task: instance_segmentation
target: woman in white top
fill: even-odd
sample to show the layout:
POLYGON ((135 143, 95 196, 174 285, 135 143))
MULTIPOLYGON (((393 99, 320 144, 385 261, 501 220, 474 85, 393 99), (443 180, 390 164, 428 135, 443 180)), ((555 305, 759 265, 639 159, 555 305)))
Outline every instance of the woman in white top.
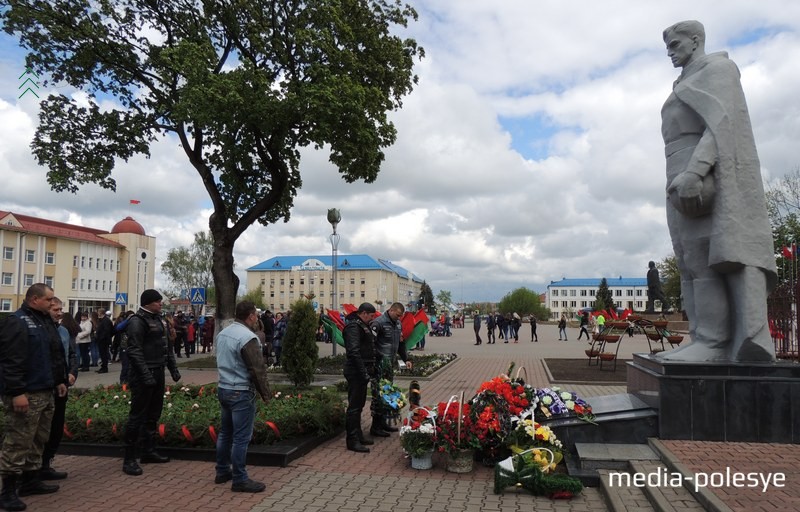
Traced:
POLYGON ((80 363, 81 361, 80 371, 89 371, 90 361, 90 348, 92 327, 92 323, 87 312, 80 312, 80 326, 81 330, 76 337, 76 341, 80 354, 80 363))

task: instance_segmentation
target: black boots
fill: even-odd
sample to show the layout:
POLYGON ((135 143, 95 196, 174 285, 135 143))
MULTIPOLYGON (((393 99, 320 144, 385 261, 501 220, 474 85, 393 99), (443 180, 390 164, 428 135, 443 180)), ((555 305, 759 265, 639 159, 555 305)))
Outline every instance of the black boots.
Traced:
POLYGON ((389 432, 385 431, 383 428, 383 421, 381 417, 373 416, 372 425, 370 429, 370 434, 374 437, 388 437, 390 436, 389 432))
POLYGON ((135 446, 131 445, 127 445, 125 448, 125 456, 122 469, 125 474, 132 476, 137 476, 142 475, 143 471, 137 462, 136 457, 135 450, 135 446))
POLYGON ((19 499, 17 488, 18 477, 16 475, 2 476, 2 492, 0 495, 0 508, 7 511, 22 511, 27 508, 26 504, 19 499))
POLYGON ((41 468, 39 472, 39 476, 41 480, 58 480, 67 479, 68 473, 66 472, 58 471, 52 468, 52 459, 49 460, 45 461, 44 460, 41 468))
POLYGON ((387 419, 384 415, 384 417, 382 417, 383 424, 382 425, 382 430, 383 430, 390 433, 393 432, 398 432, 399 430, 398 428, 393 426, 389 424, 387 419))
POLYGON ((58 491, 59 486, 55 484, 46 484, 39 478, 38 471, 23 471, 22 476, 21 483, 17 494, 21 497, 33 495, 48 494, 58 491))
POLYGON ((163 456, 155 451, 155 435, 148 435, 144 440, 143 445, 143 451, 140 462, 143 464, 152 463, 166 463, 170 462, 170 458, 167 456, 163 456))
POLYGON ((354 413, 348 412, 346 416, 346 439, 347 449, 353 451, 361 453, 369 453, 371 450, 362 444, 361 440, 363 436, 360 423, 360 411, 355 411, 354 413))

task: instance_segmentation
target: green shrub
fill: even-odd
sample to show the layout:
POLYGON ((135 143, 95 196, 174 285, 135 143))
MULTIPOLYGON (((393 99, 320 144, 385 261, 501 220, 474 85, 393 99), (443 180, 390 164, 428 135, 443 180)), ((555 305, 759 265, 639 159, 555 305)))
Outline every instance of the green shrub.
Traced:
MULTIPOLYGON (((268 445, 276 441, 278 436, 270 423, 280 432, 280 439, 288 439, 300 436, 330 434, 344 423, 344 405, 337 390, 330 388, 315 388, 298 394, 286 386, 273 386, 274 396, 267 405, 259 399, 253 438, 253 443, 268 445)), ((215 447, 215 438, 220 429, 220 412, 216 384, 201 386, 185 386, 177 384, 168 387, 165 395, 163 411, 158 423, 159 444, 169 446, 184 446, 215 447)), ((64 441, 117 444, 122 442, 130 408, 131 392, 116 385, 105 387, 100 386, 90 390, 72 390, 67 404, 64 441)), ((0 408, 0 435, 4 426, 2 406, 0 408)))
POLYGON ((315 336, 318 324, 318 320, 315 309, 309 301, 302 299, 292 304, 291 311, 286 333, 283 339, 283 347, 281 357, 281 363, 289 380, 299 387, 306 387, 311 383, 317 366, 318 352, 315 336))

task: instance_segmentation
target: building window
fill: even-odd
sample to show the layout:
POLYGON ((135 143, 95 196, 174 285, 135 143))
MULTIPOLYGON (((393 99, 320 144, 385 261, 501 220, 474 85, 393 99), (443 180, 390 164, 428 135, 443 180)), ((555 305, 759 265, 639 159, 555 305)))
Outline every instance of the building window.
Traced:
POLYGON ((351 277, 350 279, 350 283, 351 285, 355 285, 355 277, 351 277))
POLYGON ((631 297, 633 296, 633 290, 629 290, 631 289, 627 290, 626 291, 626 296, 631 297))
POLYGON ((552 301, 552 308, 558 308, 558 301, 552 301))
POLYGON ((622 296, 622 290, 614 290, 614 296, 622 296))
POLYGON ((562 308, 567 308, 567 301, 563 301, 561 302, 562 308))
POLYGON ((99 291, 100 289, 99 280, 95 280, 95 290, 99 291))
POLYGON ((289 280, 289 287, 292 288, 293 288, 294 284, 294 280, 293 278, 289 280))
POLYGON ((102 291, 106 291, 106 282, 107 284, 106 280, 103 280, 102 283, 102 291))
POLYGON ((281 278, 279 283, 281 287, 285 285, 285 279, 283 278, 281 278))
POLYGON ((85 279, 81 279, 80 282, 80 290, 84 290, 85 288, 85 279))
POLYGON ((11 286, 13 281, 13 273, 7 272, 3 272, 2 275, 2 285, 5 286, 11 286))
POLYGON ((73 258, 73 267, 77 268, 78 266, 78 258, 80 258, 76 255, 74 255, 73 258))
POLYGON ((91 290, 92 288, 92 280, 90 279, 87 280, 87 286, 88 284, 87 290, 91 290))
POLYGON ((576 290, 572 289, 574 290, 570 290, 570 296, 576 296, 576 290))
POLYGON ((555 297, 559 295, 559 290, 555 289, 552 290, 552 295, 555 297))
POLYGON ((570 307, 572 308, 576 308, 577 306, 577 302, 575 301, 570 301, 570 307))
POLYGON ((302 277, 301 277, 299 282, 300 286, 304 286, 305 284, 305 279, 302 277))
POLYGON ((35 261, 35 250, 27 249, 26 248, 25 257, 25 261, 29 263, 34 263, 35 261))
POLYGON ((44 279, 43 283, 52 288, 53 288, 54 282, 54 277, 52 276, 45 276, 44 279))
POLYGON ((350 291, 350 298, 355 298, 355 293, 354 291, 350 291))
POLYGON ((587 290, 583 289, 581 290, 580 291, 580 296, 584 297, 587 296, 587 290))
POLYGON ((643 305, 642 301, 637 301, 636 303, 636 307, 637 309, 641 309, 643 306, 643 305))
POLYGON ((92 257, 90 257, 89 260, 88 268, 90 268, 90 270, 93 266, 93 262, 94 258, 92 257))
POLYGON ((14 248, 12 247, 7 247, 7 246, 3 248, 3 258, 7 260, 12 260, 14 257, 14 248))
POLYGON ((365 298, 365 293, 366 292, 362 291, 360 292, 360 296, 362 299, 365 298))
POLYGON ((275 297, 275 293, 274 291, 270 291, 270 298, 274 298, 275 297))
POLYGON ((641 289, 637 289, 636 291, 636 295, 637 297, 641 297, 642 295, 642 291, 641 289))
POLYGON ((71 284, 71 288, 72 290, 76 290, 77 288, 78 280, 77 278, 73 278, 71 284))
POLYGON ((589 290, 589 295, 592 296, 596 296, 596 291, 594 290, 589 290))
POLYGON ((81 268, 85 268, 86 258, 85 256, 81 256, 81 268))
POLYGON ((0 311, 5 312, 10 312, 11 310, 11 299, 10 299, 4 298, 6 299, 0 299, 0 311))
POLYGON ((118 259, 116 262, 116 271, 119 272, 120 272, 120 262, 118 259))
POLYGON ((108 268, 108 259, 104 259, 103 262, 103 270, 107 270, 108 268))
POLYGON ((587 301, 581 301, 581 307, 583 308, 587 307, 587 301))
POLYGON ((365 285, 366 280, 364 280, 366 279, 362 277, 360 281, 361 286, 362 285, 365 285))
POLYGON ((45 257, 45 264, 54 265, 55 263, 55 253, 51 252, 46 252, 45 257))
POLYGON ((34 283, 34 275, 32 274, 25 274, 23 284, 24 282, 24 286, 32 286, 34 283))
POLYGON ((324 278, 321 277, 320 280, 320 286, 324 285, 324 278))

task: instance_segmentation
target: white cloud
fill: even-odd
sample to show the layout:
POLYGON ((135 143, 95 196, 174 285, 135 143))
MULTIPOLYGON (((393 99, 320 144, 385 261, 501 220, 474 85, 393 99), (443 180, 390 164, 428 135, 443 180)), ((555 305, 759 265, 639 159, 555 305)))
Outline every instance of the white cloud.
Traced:
MULTIPOLYGON (((237 243, 235 255, 238 272, 274 255, 330 253, 326 209, 337 206, 342 212, 340 253, 367 253, 403 265, 438 289, 449 289, 458 300, 496 300, 516 286, 528 286, 540 291, 560 277, 645 276, 647 260, 659 260, 672 253, 664 212, 664 164, 659 111, 677 74, 667 59, 660 31, 675 22, 691 16, 704 22, 708 34, 707 51, 727 50, 740 67, 765 177, 774 178, 799 167, 794 147, 800 136, 800 68, 800 3, 792 0, 728 1, 722 9, 718 2, 678 0, 672 2, 588 1, 573 2, 509 0, 499 3, 470 0, 414 0, 421 19, 403 32, 425 46, 427 57, 415 68, 421 80, 400 111, 390 114, 398 130, 398 142, 386 151, 386 160, 375 184, 345 184, 323 151, 304 150, 301 166, 303 181, 288 223, 251 227, 237 243)), ((163 258, 169 248, 190 243, 195 232, 206 228, 210 211, 207 196, 197 175, 174 140, 166 139, 153 145, 151 159, 136 158, 116 168, 117 194, 87 185, 77 195, 52 193, 28 148, 36 123, 36 102, 15 97, 16 79, 24 65, 19 52, 3 51, 0 61, 0 170, 7 186, 0 188, 1 208, 108 229, 124 215, 134 215, 158 241, 158 258, 163 258), (129 198, 143 201, 137 208, 128 204, 129 198)), ((3 50, 10 44, 7 36, 0 41, 3 50)))

